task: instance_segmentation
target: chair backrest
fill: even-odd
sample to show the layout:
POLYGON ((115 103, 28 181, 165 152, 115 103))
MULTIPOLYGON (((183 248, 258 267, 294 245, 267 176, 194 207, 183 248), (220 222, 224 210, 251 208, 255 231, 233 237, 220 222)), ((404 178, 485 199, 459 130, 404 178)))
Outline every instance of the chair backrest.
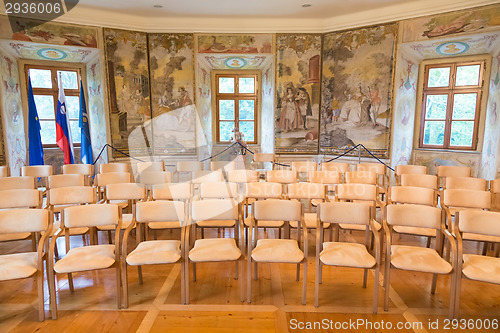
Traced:
POLYGON ((404 174, 428 174, 428 168, 427 166, 419 165, 399 165, 395 166, 395 174, 396 176, 400 176, 404 174))
POLYGON ((0 191, 14 189, 35 189, 36 185, 35 180, 35 178, 31 176, 22 176, 18 177, 4 177, 0 178, 0 191))
POLYGON ((109 173, 130 173, 130 168, 128 164, 119 162, 114 162, 116 163, 110 163, 100 164, 99 167, 99 172, 100 174, 109 173))
POLYGON ((438 177, 434 175, 412 174, 402 174, 401 177, 400 185, 405 186, 423 187, 432 189, 437 190, 439 182, 438 181, 438 177))
POLYGON ((349 163, 339 162, 329 162, 325 163, 322 163, 321 166, 321 170, 324 171, 335 171, 343 173, 347 172, 350 168, 350 164, 349 163))
POLYGON ((146 191, 144 187, 139 184, 133 183, 117 183, 111 184, 106 185, 105 196, 107 200, 146 200, 146 191))
POLYGON ((432 189, 420 187, 406 186, 394 186, 389 188, 389 192, 388 199, 389 204, 394 204, 398 203, 405 204, 415 204, 432 206, 436 206, 437 202, 437 192, 432 189))
POLYGON ((193 221, 227 220, 239 220, 238 206, 238 202, 232 199, 207 199, 205 200, 196 200, 191 203, 191 214, 193 221))
POLYGON ((491 192, 496 194, 500 194, 500 179, 495 179, 490 182, 490 190, 491 192))
POLYGON ((387 173, 387 168, 384 164, 378 163, 361 163, 356 165, 356 171, 362 171, 371 172, 375 173, 379 175, 383 175, 387 173))
POLYGON ((335 197, 336 201, 350 201, 354 200, 367 201, 374 203, 377 201, 378 195, 377 185, 368 184, 364 184, 352 183, 350 184, 339 184, 335 185, 335 197))
POLYGON ((0 178, 5 177, 9 177, 9 167, 7 166, 0 166, 0 178))
POLYGON ((248 198, 259 199, 268 199, 272 198, 277 199, 283 197, 283 188, 282 184, 269 182, 256 182, 250 183, 245 184, 244 192, 244 196, 248 198))
POLYGON ((206 182, 220 182, 224 180, 223 174, 221 170, 218 170, 214 171, 197 171, 193 172, 192 179, 192 183, 197 184, 203 183, 206 182))
POLYGON ((302 207, 299 201, 295 200, 271 199, 265 200, 257 201, 252 204, 252 214, 256 220, 283 221, 301 221, 302 213, 302 207))
POLYGON ((312 183, 330 184, 338 184, 342 182, 341 173, 338 171, 314 171, 309 173, 308 177, 308 181, 312 183))
POLYGON ((53 175, 48 177, 48 181, 47 188, 49 189, 62 187, 75 186, 84 186, 85 184, 85 176, 82 174, 64 174, 60 175, 53 175))
POLYGON ((500 237, 500 212, 494 212, 474 210, 464 210, 457 213, 455 222, 461 232, 471 233, 491 236, 500 237))
POLYGON ((138 202, 136 205, 136 218, 137 222, 141 223, 158 222, 175 222, 180 221, 182 226, 185 221, 185 203, 181 201, 147 201, 145 202, 138 202))
POLYGON ((299 180, 298 179, 297 171, 293 170, 268 170, 270 171, 266 171, 266 181, 268 182, 272 182, 284 184, 295 183, 299 180))
POLYGON ((341 202, 328 202, 326 203, 322 203, 318 205, 318 215, 321 222, 332 223, 341 223, 363 225, 369 225, 372 214, 372 206, 365 203, 341 202))
POLYGON ((470 190, 458 189, 445 189, 442 196, 441 200, 447 207, 460 208, 491 209, 491 192, 485 191, 470 190))
POLYGON ((90 204, 95 203, 96 199, 96 193, 95 188, 87 186, 72 186, 70 187, 63 187, 50 189, 48 192, 47 201, 49 205, 67 205, 90 204))
POLYGON ((179 200, 186 201, 191 199, 193 195, 193 185, 189 183, 171 183, 169 184, 158 184, 153 186, 152 197, 155 200, 179 200))
POLYGON ((99 187, 101 187, 105 186, 109 184, 118 183, 127 183, 131 182, 131 174, 127 172, 111 172, 107 173, 104 173, 96 175, 96 180, 95 184, 99 187))
POLYGON ((389 205, 385 207, 386 211, 386 220, 389 225, 394 226, 400 226, 415 227, 435 229, 440 229, 442 220, 442 210, 436 207, 420 205, 406 204, 404 205, 389 205))
POLYGON ((49 223, 49 215, 47 209, 29 209, 26 208, 22 209, 12 209, 0 211, 0 234, 20 233, 29 232, 37 232, 46 231, 49 223))
POLYGON ((471 177, 472 175, 472 170, 470 167, 460 166, 447 166, 441 165, 436 168, 436 175, 439 177, 471 177))
POLYGON ((160 172, 165 171, 165 166, 163 161, 149 161, 145 162, 140 162, 136 164, 136 174, 140 174, 144 172, 160 172))
POLYGON ((211 171, 222 170, 227 173, 227 172, 236 170, 237 168, 236 161, 211 161, 210 164, 210 169, 211 171))
POLYGON ((466 177, 446 177, 445 184, 444 188, 449 189, 464 189, 471 190, 488 191, 488 182, 484 179, 480 178, 466 177))
POLYGON ((144 185, 152 185, 172 182, 172 173, 167 171, 144 171, 140 173, 138 178, 138 182, 144 185))
POLYGON ((271 153, 254 153, 253 156, 253 161, 256 162, 274 162, 275 158, 275 154, 271 153))
POLYGON ((176 168, 177 172, 190 172, 199 171, 203 170, 203 163, 198 161, 179 161, 177 162, 177 166, 176 168))
POLYGON ((65 227, 70 228, 75 228, 90 227, 108 225, 118 225, 121 221, 121 210, 118 205, 112 204, 90 204, 88 205, 67 207, 63 209, 63 222, 65 227))
POLYGON ((490 182, 490 190, 492 194, 492 208, 497 211, 500 211, 500 179, 495 179, 490 182))
POLYGON ((37 178, 38 177, 47 177, 53 175, 53 166, 51 165, 38 165, 34 166, 23 166, 21 169, 21 175, 24 176, 29 176, 37 178))
POLYGON ((297 162, 292 162, 291 165, 291 169, 296 171, 300 173, 307 173, 318 170, 318 163, 317 163, 313 161, 299 161, 297 162))
POLYGON ((37 208, 41 208, 42 200, 42 192, 36 189, 11 189, 0 191, 0 209, 19 208, 31 208, 29 207, 37 208))
POLYGON ((230 198, 238 198, 239 196, 238 184, 234 183, 226 182, 210 182, 206 183, 200 183, 199 193, 201 199, 230 198))
POLYGON ((287 185, 287 197, 290 199, 326 199, 326 192, 325 185, 320 183, 293 183, 287 185))
POLYGON ((94 173, 94 169, 93 165, 89 164, 66 164, 68 165, 63 165, 62 170, 63 174, 74 174, 89 175, 93 175, 94 173))
POLYGON ((376 185, 377 183, 377 173, 363 170, 364 171, 350 171, 345 173, 345 182, 349 184, 349 183, 362 184, 371 184, 376 185))
POLYGON ((230 182, 239 183, 243 183, 258 182, 259 180, 259 175, 258 171, 252 170, 231 170, 227 172, 227 180, 230 182))

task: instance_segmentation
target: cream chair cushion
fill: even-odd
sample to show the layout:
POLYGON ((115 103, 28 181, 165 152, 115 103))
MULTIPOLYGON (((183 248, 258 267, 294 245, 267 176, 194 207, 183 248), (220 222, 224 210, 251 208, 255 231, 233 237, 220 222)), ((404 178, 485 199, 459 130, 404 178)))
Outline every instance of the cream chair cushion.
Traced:
POLYGON ((465 276, 470 279, 475 280, 492 283, 500 284, 500 258, 486 256, 467 254, 463 254, 463 266, 462 271, 465 276))
POLYGON ((135 265, 160 264, 175 263, 181 258, 180 241, 176 240, 155 240, 149 241, 142 242, 127 256, 126 261, 129 265, 135 265))
MULTIPOLYGON (((270 228, 274 228, 283 226, 284 222, 285 221, 277 221, 265 220, 262 220, 258 221, 258 227, 265 228, 269 227, 270 228)), ((250 222, 251 217, 249 216, 245 218, 244 223, 246 226, 250 226, 251 220, 250 222)))
POLYGON ((251 256, 254 261, 259 262, 268 262, 291 263, 300 263, 304 258, 304 253, 300 249, 296 240, 284 239, 259 239, 256 246, 253 250, 251 256))
POLYGON ((365 245, 354 243, 332 242, 327 242, 323 244, 323 250, 320 254, 320 260, 326 265, 350 267, 365 268, 371 268, 375 266, 376 262, 375 258, 369 254, 365 245))
POLYGON ((152 222, 148 223, 148 227, 151 229, 172 229, 179 228, 181 227, 181 223, 178 221, 170 221, 166 222, 152 222))
POLYGON ((65 257, 55 263, 54 270, 58 273, 68 273, 82 271, 101 269, 107 268, 111 266, 115 263, 115 255, 114 253, 115 245, 93 245, 91 246, 85 246, 71 249, 66 255, 65 257))
POLYGON ((200 239, 196 240, 193 248, 189 253, 189 259, 194 262, 208 262, 229 261, 233 261, 238 260, 241 256, 241 251, 237 246, 235 240, 231 238, 212 238, 208 239, 200 239))
POLYGON ((201 227, 232 227, 235 225, 235 221, 233 220, 209 220, 205 221, 198 221, 196 224, 201 227))
POLYGON ((37 272, 37 252, 30 252, 28 253, 20 253, 5 255, 0 255, 0 281, 9 280, 15 279, 26 278, 31 276, 37 272))
POLYGON ((434 249, 411 246, 397 245, 391 245, 391 264, 395 267, 399 269, 414 271, 442 274, 447 274, 451 272, 452 266, 437 253, 434 249))

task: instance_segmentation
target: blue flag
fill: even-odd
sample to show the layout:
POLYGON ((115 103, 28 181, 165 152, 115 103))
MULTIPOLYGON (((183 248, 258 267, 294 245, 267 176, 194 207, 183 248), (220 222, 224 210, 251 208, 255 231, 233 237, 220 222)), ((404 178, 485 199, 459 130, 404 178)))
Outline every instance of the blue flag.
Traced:
POLYGON ((89 123, 87 110, 83 86, 82 82, 80 80, 80 109, 79 126, 81 129, 81 160, 83 164, 93 164, 93 156, 91 143, 89 123))
POLYGON ((30 77, 29 80, 28 103, 29 108, 28 119, 28 136, 29 144, 28 148, 29 158, 29 165, 44 165, 44 161, 42 144, 40 132, 41 129, 38 116, 35 102, 30 77))

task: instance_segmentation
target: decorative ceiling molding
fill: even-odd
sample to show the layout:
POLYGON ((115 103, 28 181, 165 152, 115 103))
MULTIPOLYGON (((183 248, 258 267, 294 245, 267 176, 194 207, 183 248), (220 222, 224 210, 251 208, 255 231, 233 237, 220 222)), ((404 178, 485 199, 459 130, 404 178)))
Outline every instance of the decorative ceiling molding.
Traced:
MULTIPOLYGON (((498 0, 420 0, 412 2, 384 7, 378 9, 365 11, 341 16, 335 16, 325 19, 255 18, 227 18, 205 17, 149 17, 119 13, 114 13, 109 10, 101 10, 85 6, 80 4, 66 14, 55 20, 59 22, 151 32, 187 32, 210 33, 282 33, 291 32, 322 33, 342 30, 352 28, 371 25, 458 10, 493 4, 498 4, 498 0)), ((6 13, 2 3, 1 13, 6 13)))

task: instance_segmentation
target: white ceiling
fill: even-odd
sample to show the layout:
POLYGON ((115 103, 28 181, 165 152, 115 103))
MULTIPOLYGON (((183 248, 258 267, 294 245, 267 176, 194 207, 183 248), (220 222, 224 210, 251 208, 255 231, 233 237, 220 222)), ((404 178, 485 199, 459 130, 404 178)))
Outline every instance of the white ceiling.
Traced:
POLYGON ((220 18, 225 17, 264 18, 310 18, 321 19, 375 9, 382 9, 387 6, 398 4, 422 2, 419 0, 144 0, 140 1, 134 0, 79 0, 78 7, 87 6, 111 11, 115 13, 157 17, 163 16, 204 17, 220 18), (311 7, 305 8, 301 6, 305 4, 311 4, 311 7), (160 5, 164 8, 155 8, 154 5, 160 5))

